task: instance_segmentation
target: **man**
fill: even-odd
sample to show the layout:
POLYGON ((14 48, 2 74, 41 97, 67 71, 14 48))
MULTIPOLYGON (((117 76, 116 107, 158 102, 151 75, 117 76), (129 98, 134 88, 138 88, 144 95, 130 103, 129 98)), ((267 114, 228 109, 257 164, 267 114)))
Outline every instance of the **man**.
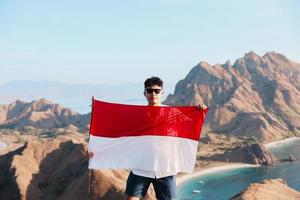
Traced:
MULTIPOLYGON (((156 178, 155 172, 149 171, 145 171, 137 169, 132 169, 128 177, 125 192, 128 196, 127 200, 138 200, 146 195, 148 188, 152 182, 155 192, 157 200, 168 200, 175 199, 176 195, 176 174, 171 174, 173 175, 168 174, 161 178, 156 178)), ((163 81, 158 77, 152 77, 147 79, 144 83, 144 96, 146 97, 149 106, 163 106, 160 101, 163 94, 163 81)), ((205 105, 202 104, 197 107, 200 109, 206 109, 205 105)))

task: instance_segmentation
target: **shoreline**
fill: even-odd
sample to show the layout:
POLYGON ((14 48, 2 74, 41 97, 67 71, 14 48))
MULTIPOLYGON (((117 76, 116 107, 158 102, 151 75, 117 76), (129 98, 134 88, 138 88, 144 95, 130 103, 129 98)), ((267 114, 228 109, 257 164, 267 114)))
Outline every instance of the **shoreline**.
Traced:
MULTIPOLYGON (((178 186, 180 185, 184 182, 188 181, 196 177, 197 177, 213 173, 226 170, 237 169, 252 167, 259 167, 262 165, 256 165, 244 163, 229 163, 227 164, 223 164, 219 166, 208 166, 203 169, 199 168, 192 173, 176 177, 176 186, 178 186)), ((290 143, 300 139, 300 137, 293 137, 289 138, 264 144, 265 147, 267 148, 271 148, 276 147, 281 145, 290 143)))
POLYGON ((217 172, 230 170, 234 169, 249 168, 261 167, 261 165, 248 164, 244 163, 227 163, 229 164, 225 164, 218 166, 208 166, 207 168, 203 169, 199 169, 191 174, 187 174, 179 177, 176 177, 176 186, 178 186, 183 183, 197 177, 201 176, 206 175, 217 172))
POLYGON ((271 142, 263 145, 267 148, 273 148, 281 145, 290 143, 295 141, 300 140, 300 137, 292 137, 290 138, 289 138, 273 142, 271 142))

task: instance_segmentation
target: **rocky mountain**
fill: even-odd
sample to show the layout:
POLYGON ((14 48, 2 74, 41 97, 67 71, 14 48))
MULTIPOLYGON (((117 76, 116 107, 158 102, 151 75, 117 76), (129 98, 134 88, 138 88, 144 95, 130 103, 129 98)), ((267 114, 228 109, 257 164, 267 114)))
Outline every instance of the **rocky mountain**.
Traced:
MULTIPOLYGON (((94 199, 101 199, 105 200, 118 199, 126 199, 124 189, 128 175, 128 171, 124 170, 96 170, 89 171, 88 167, 87 148, 87 143, 78 137, 72 136, 67 138, 63 135, 51 140, 33 140, 10 152, 0 156, 0 163, 1 167, 0 174, 0 199, 28 199, 32 200, 69 199, 77 200, 94 199)), ((154 193, 152 188, 148 193, 146 200, 154 199, 154 193)))
POLYGON ((239 146, 235 148, 232 150, 228 150, 223 153, 224 154, 218 155, 218 154, 213 156, 208 159, 213 160, 232 162, 239 162, 252 164, 273 165, 277 163, 278 159, 269 151, 262 145, 260 144, 255 143, 253 144, 248 144, 244 146, 239 146))
MULTIPOLYGON (((273 141, 292 136, 300 136, 300 107, 298 102, 300 102, 300 64, 295 62, 291 61, 283 55, 273 52, 268 52, 262 57, 250 51, 249 53, 235 61, 233 65, 228 61, 224 64, 211 65, 205 62, 201 62, 192 69, 185 78, 177 83, 174 94, 170 94, 163 103, 170 105, 194 105, 203 102, 210 108, 207 117, 205 130, 214 133, 220 133, 229 135, 244 136, 252 136, 263 142, 273 141)), ((29 103, 20 101, 16 101, 10 104, 0 105, 0 127, 9 128, 17 128, 21 129, 27 126, 42 129, 66 127, 70 125, 77 127, 81 130, 86 131, 89 123, 90 114, 82 115, 71 110, 64 108, 45 99, 40 99, 29 103)))
POLYGON ((272 141, 296 135, 300 136, 300 108, 299 104, 300 100, 300 64, 290 60, 283 55, 275 52, 268 52, 264 56, 260 56, 253 52, 248 52, 244 57, 237 59, 232 65, 229 60, 224 64, 211 65, 205 62, 201 62, 190 70, 185 78, 177 83, 174 94, 170 94, 164 103, 170 105, 193 105, 204 102, 210 108, 207 117, 207 126, 211 132, 247 136, 254 136, 261 141, 272 141))
POLYGON ((82 115, 67 108, 63 108, 61 105, 53 103, 45 99, 41 99, 30 102, 16 101, 10 104, 0 105, 0 128, 10 128, 23 129, 26 127, 30 127, 42 129, 61 128, 67 127, 71 125, 79 128, 80 130, 85 131, 88 129, 90 114, 82 115))
POLYGON ((269 199, 276 200, 296 200, 300 199, 300 192, 297 191, 287 186, 286 182, 284 180, 280 179, 272 179, 270 180, 265 180, 260 183, 256 183, 252 184, 241 193, 230 199, 233 200, 265 200, 269 199))

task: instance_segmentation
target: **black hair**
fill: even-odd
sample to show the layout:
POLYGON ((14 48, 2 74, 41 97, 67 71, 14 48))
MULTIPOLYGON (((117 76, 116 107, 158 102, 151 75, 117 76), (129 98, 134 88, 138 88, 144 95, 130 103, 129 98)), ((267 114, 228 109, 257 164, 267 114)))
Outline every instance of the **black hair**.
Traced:
POLYGON ((153 76, 145 80, 144 85, 145 88, 150 87, 154 85, 157 85, 163 88, 163 82, 159 77, 155 77, 153 76))

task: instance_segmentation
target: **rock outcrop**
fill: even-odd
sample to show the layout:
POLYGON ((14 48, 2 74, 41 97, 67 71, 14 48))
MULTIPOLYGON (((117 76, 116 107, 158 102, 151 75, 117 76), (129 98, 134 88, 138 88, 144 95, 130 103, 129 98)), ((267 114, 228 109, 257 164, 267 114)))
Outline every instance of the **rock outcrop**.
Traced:
POLYGON ((295 162, 297 159, 294 157, 296 156, 290 155, 288 157, 282 158, 281 157, 280 162, 295 162))
POLYGON ((201 62, 192 69, 185 78, 177 83, 174 94, 169 95, 163 104, 172 105, 195 105, 203 102, 210 108, 207 117, 206 124, 213 133, 220 133, 236 135, 253 136, 264 142, 278 140, 295 135, 300 135, 300 107, 298 102, 300 102, 300 64, 289 60, 283 55, 273 52, 268 52, 262 57, 251 51, 243 57, 238 59, 232 66, 229 61, 222 65, 219 64, 211 65, 205 62, 201 62))
POLYGON ((66 128, 72 125, 77 127, 82 131, 87 131, 88 129, 90 114, 82 115, 67 108, 63 108, 61 105, 53 103, 45 99, 41 99, 30 102, 16 101, 10 104, 4 105, 0 105, 0 128, 9 128, 22 129, 30 127, 41 129, 62 128, 66 128))
POLYGON ((235 149, 226 151, 223 154, 219 155, 215 155, 209 158, 212 160, 224 161, 231 162, 240 162, 252 164, 273 165, 277 163, 278 159, 262 145, 260 144, 254 143, 256 144, 248 144, 244 146, 240 147, 236 147, 235 149))
POLYGON ((259 200, 299 200, 300 198, 300 192, 297 191, 287 186, 286 182, 284 180, 280 179, 272 179, 270 180, 265 180, 260 183, 254 183, 252 184, 241 193, 231 198, 231 200, 254 200, 252 199, 259 200))

